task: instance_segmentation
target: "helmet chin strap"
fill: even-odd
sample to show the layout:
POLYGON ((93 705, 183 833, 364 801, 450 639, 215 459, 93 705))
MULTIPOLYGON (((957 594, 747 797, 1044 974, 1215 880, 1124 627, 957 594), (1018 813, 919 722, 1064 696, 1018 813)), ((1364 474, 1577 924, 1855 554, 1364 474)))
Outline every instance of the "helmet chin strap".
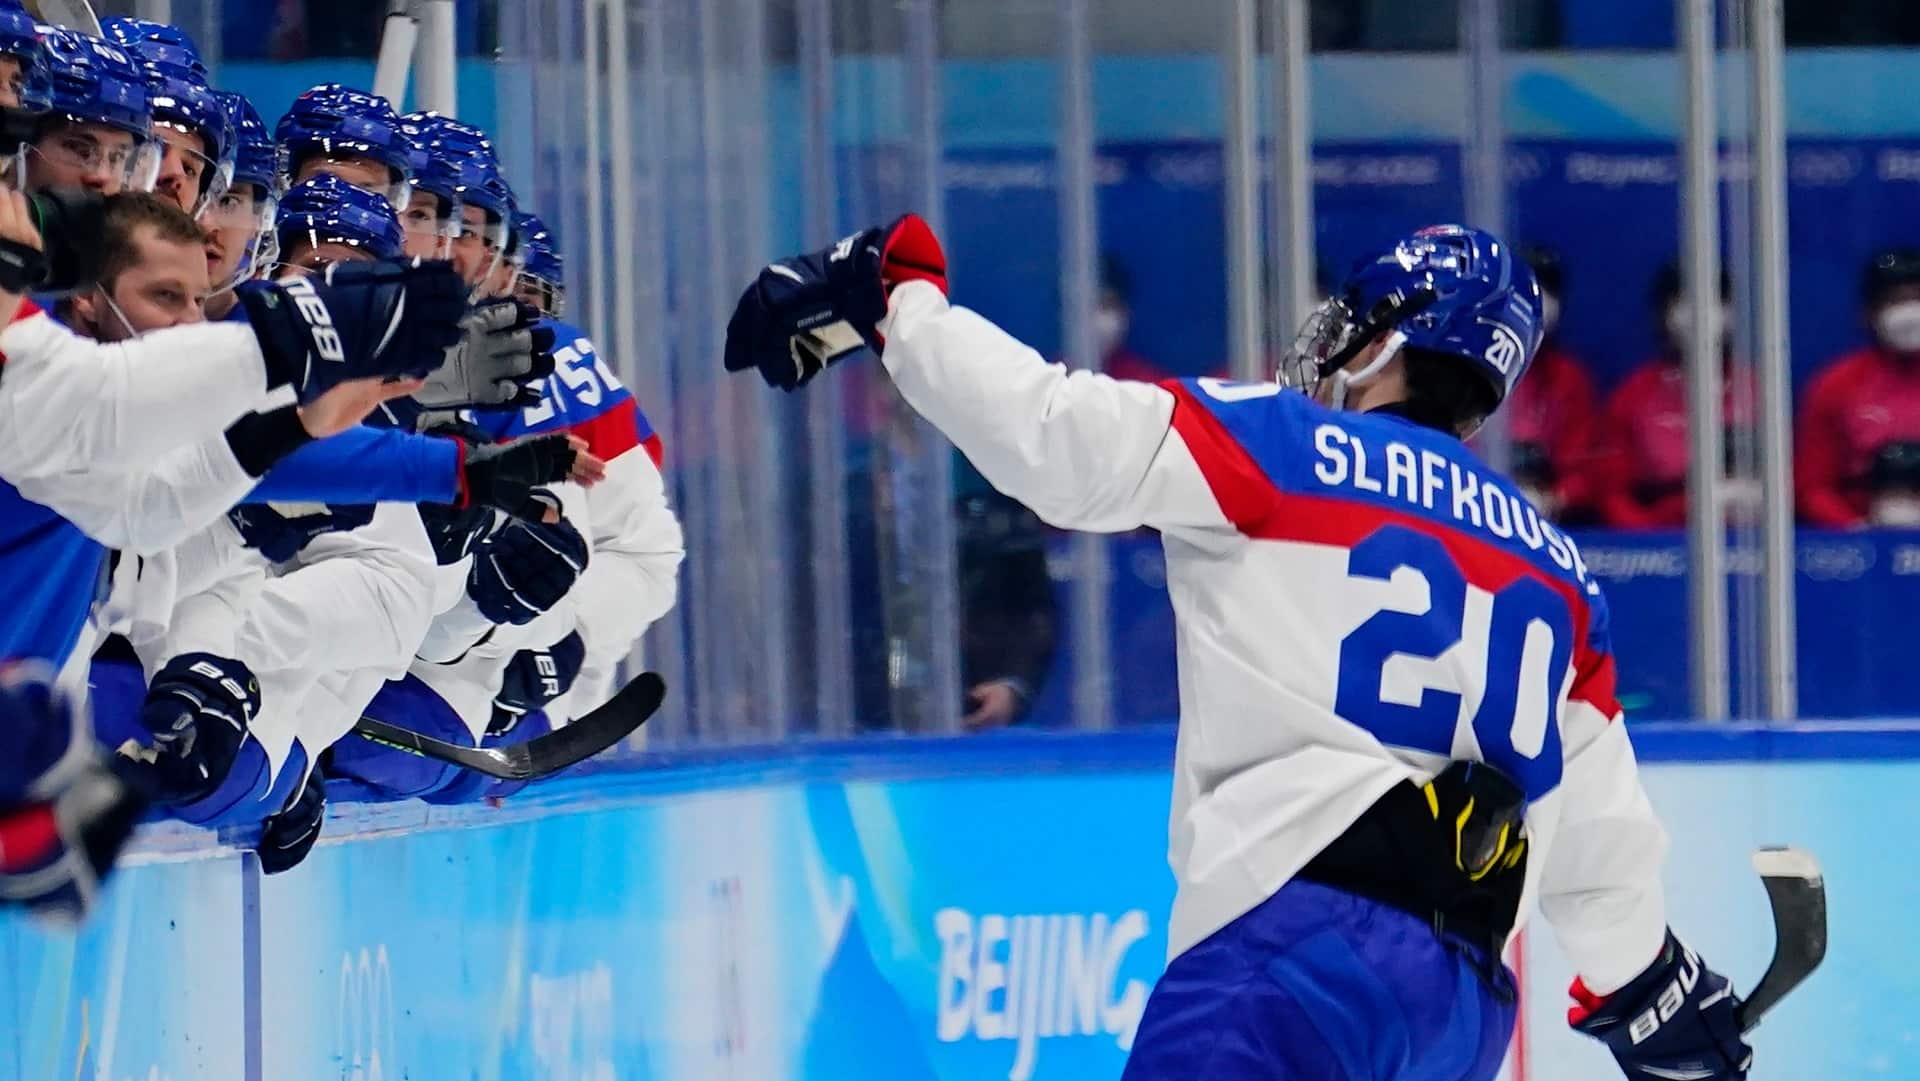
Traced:
POLYGON ((1405 334, 1397 330, 1388 333, 1382 341, 1381 349, 1366 366, 1354 373, 1342 368, 1328 377, 1330 384, 1327 401, 1328 406, 1336 411, 1345 410, 1349 389, 1363 385, 1378 375, 1383 368, 1400 352, 1407 340, 1405 334))

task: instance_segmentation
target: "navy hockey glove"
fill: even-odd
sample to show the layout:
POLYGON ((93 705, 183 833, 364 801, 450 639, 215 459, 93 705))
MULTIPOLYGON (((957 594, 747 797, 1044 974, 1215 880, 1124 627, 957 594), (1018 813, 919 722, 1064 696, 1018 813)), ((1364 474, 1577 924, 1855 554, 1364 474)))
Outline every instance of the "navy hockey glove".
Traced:
POLYGON ((468 579, 468 592, 483 615, 494 624, 523 625, 540 616, 564 597, 587 566, 589 553, 587 542, 572 525, 564 520, 551 524, 515 521, 477 547, 468 579))
POLYGON ((318 770, 308 773, 301 788, 285 808, 264 821, 256 852, 264 874, 273 875, 292 869, 305 859, 319 837, 326 809, 325 786, 318 770))
POLYGON ((366 377, 422 377, 442 366, 448 351, 466 336, 461 322, 467 311, 467 286, 447 262, 408 263, 385 262, 337 263, 314 277, 291 274, 276 280, 244 284, 237 292, 265 359, 269 388, 291 385, 300 401, 307 402, 341 381, 366 377))
POLYGON ((183 804, 202 799, 217 789, 233 766, 260 705, 259 684, 245 663, 205 653, 188 653, 173 658, 152 678, 142 710, 142 723, 153 735, 152 749, 139 753, 136 760, 145 764, 153 800, 165 804, 183 804))
POLYGON ((328 533, 349 531, 369 525, 375 512, 374 505, 344 505, 268 503, 241 505, 228 512, 228 519, 238 532, 246 546, 260 551, 265 558, 277 564, 293 559, 314 539, 328 533))
POLYGON ((1727 978, 1705 967, 1697 954, 1682 945, 1670 930, 1660 955, 1649 968, 1623 988, 1606 997, 1596 996, 1577 979, 1570 990, 1577 1004, 1568 1010, 1570 1026, 1605 1043, 1630 1081, 1744 1081, 1752 1061, 1752 1051, 1743 1041, 1736 1017, 1741 1002, 1727 978))
POLYGON ((510 299, 483 301, 462 319, 462 339, 446 352, 446 362, 427 379, 426 386, 412 396, 417 403, 428 409, 471 407, 523 408, 538 403, 543 396, 538 383, 553 372, 555 335, 550 327, 538 324, 539 312, 530 306, 510 299))
POLYGON ((547 648, 522 650, 515 654, 504 670, 501 689, 494 699, 494 710, 487 734, 498 736, 511 731, 525 714, 542 708, 571 688, 584 662, 584 643, 577 630, 547 648))
POLYGON ((813 379, 822 369, 866 344, 878 352, 884 344, 876 325, 886 316, 890 289, 907 280, 926 280, 947 292, 947 266, 940 244, 925 221, 909 213, 886 227, 870 229, 843 239, 834 247, 780 261, 763 269, 741 297, 728 327, 724 363, 729 372, 758 368, 769 385, 790 391, 813 379))

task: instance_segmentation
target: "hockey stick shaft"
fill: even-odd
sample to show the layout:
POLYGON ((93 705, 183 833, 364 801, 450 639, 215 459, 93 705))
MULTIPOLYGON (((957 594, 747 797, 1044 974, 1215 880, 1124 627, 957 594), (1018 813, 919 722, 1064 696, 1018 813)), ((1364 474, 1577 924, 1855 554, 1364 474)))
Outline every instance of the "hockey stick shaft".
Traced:
POLYGON ((664 699, 665 683, 656 673, 644 673, 628 683, 606 703, 572 723, 522 743, 496 747, 468 747, 443 741, 373 718, 363 717, 354 725, 354 733, 373 742, 410 754, 453 764, 497 779, 523 781, 546 777, 591 758, 627 738, 655 713, 664 699))

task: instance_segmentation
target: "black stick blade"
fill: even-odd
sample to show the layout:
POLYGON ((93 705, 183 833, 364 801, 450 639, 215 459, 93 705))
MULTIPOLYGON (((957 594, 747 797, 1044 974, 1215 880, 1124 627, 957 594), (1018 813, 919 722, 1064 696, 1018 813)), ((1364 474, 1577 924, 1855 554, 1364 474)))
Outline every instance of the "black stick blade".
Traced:
POLYGON ((1771 1008, 1806 979, 1823 962, 1827 947, 1827 910, 1823 875, 1818 861, 1806 851, 1781 846, 1760 849, 1753 854, 1753 865, 1762 878, 1774 917, 1776 941, 1773 959, 1757 985, 1743 1003, 1737 1020, 1743 1033, 1751 1031, 1771 1008))

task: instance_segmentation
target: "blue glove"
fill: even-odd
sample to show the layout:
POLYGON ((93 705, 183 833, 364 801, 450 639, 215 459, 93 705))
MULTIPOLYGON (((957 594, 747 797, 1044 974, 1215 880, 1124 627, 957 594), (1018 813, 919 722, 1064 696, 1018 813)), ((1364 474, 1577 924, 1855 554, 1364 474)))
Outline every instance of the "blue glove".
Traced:
POLYGON ((467 590, 482 614, 494 624, 523 625, 540 616, 564 597, 587 566, 589 554, 587 542, 572 525, 564 520, 551 524, 519 521, 510 524, 482 543, 475 552, 467 590))
POLYGON ((1752 1061, 1752 1050, 1744 1043, 1736 1017, 1741 1001, 1725 977, 1705 967, 1697 954, 1683 946, 1670 931, 1660 955, 1649 968, 1624 987, 1604 998, 1593 994, 1577 979, 1570 990, 1577 1004, 1568 1011, 1570 1026, 1605 1043, 1630 1081, 1744 1081, 1752 1061))
POLYGON ((53 684, 52 667, 36 661, 0 663, 0 904, 21 904, 39 916, 73 922, 87 914, 103 881, 145 807, 145 801, 95 755, 83 722, 53 684))
POLYGON ((525 714, 542 708, 571 688, 584 662, 584 643, 577 630, 545 649, 522 650, 515 654, 504 670, 501 689, 494 699, 494 710, 487 734, 497 736, 510 732, 525 714))
POLYGON ((886 316, 890 289, 906 280, 927 280, 947 292, 946 259, 938 241, 924 220, 909 213, 887 227, 870 229, 844 239, 832 248, 787 259, 764 268, 744 292, 729 323, 724 357, 727 371, 741 371, 757 367, 768 385, 791 391, 811 380, 824 368, 866 344, 877 352, 885 345, 875 326, 886 316))
POLYGON ((152 749, 139 753, 121 752, 146 767, 141 772, 151 785, 151 798, 162 804, 187 804, 204 798, 217 789, 233 766, 260 706, 259 684, 245 663, 205 653, 188 653, 173 658, 152 678, 142 709, 142 724, 154 735, 152 749))
POLYGON ((324 819, 326 804, 324 781, 317 770, 307 775, 301 788, 283 810, 265 819, 256 851, 263 873, 271 875, 290 870, 304 860, 318 839, 324 819))
POLYGON ((446 262, 408 263, 336 263, 314 277, 291 274, 277 280, 243 284, 237 293, 265 358, 269 388, 291 384, 301 402, 310 400, 341 381, 366 377, 422 377, 442 366, 450 349, 467 337, 461 321, 468 308, 468 287, 446 262))
POLYGON ((240 534, 246 546, 258 550, 272 563, 282 563, 292 559, 318 536, 361 528, 371 522, 375 509, 374 505, 348 505, 266 503, 241 505, 228 512, 228 519, 240 534))

